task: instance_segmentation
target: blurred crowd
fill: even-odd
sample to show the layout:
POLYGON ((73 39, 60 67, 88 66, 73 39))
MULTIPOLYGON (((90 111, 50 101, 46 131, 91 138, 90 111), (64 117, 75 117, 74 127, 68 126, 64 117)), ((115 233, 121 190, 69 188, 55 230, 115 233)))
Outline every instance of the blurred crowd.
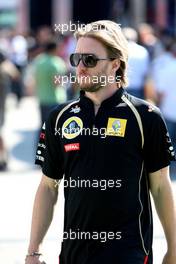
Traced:
MULTIPOLYGON (((68 83, 64 85, 55 81, 55 76, 75 74, 69 63, 69 55, 74 52, 75 42, 73 35, 69 34, 62 35, 58 33, 54 33, 49 27, 43 26, 34 33, 20 34, 12 30, 0 30, 0 171, 6 170, 7 166, 7 152, 5 148, 2 133, 2 128, 4 124, 5 109, 5 104, 7 96, 12 93, 16 96, 17 105, 24 96, 36 96, 39 104, 39 108, 41 116, 41 124, 46 118, 51 108, 56 105, 77 98, 79 94, 78 88, 72 83, 68 83)), ((165 118, 173 144, 176 146, 176 40, 172 34, 167 30, 157 31, 147 24, 140 24, 138 29, 128 28, 123 28, 124 33, 129 42, 129 63, 128 72, 129 82, 128 91, 135 96, 148 100, 159 106, 165 118)))

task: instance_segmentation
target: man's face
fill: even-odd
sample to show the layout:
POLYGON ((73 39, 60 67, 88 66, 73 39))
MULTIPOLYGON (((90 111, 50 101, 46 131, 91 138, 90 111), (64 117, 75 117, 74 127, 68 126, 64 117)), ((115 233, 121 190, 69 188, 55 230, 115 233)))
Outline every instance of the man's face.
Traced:
MULTIPOLYGON (((100 77, 103 76, 107 76, 111 75, 112 61, 108 60, 101 60, 99 61, 98 61, 95 67, 91 68, 85 67, 82 61, 80 61, 78 66, 76 68, 77 85, 78 85, 80 89, 89 92, 95 92, 105 87, 107 85, 102 85, 102 84, 106 83, 101 81, 105 79, 105 77, 100 77)), ((108 58, 106 50, 104 46, 98 41, 92 38, 85 37, 81 37, 78 41, 76 47, 75 53, 87 53, 94 54, 99 58, 108 58)))

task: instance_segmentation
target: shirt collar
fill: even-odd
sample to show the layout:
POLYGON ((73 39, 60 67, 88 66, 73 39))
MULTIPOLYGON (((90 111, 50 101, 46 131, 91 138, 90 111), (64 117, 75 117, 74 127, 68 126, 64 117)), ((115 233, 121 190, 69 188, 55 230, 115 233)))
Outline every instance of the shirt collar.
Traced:
MULTIPOLYGON (((122 96, 125 92, 124 88, 120 87, 122 88, 117 89, 117 90, 113 95, 106 99, 101 103, 101 107, 104 106, 115 106, 119 104, 122 100, 121 98, 122 96)), ((92 100, 85 96, 85 92, 84 91, 80 91, 80 103, 85 106, 93 105, 93 104, 92 100)))

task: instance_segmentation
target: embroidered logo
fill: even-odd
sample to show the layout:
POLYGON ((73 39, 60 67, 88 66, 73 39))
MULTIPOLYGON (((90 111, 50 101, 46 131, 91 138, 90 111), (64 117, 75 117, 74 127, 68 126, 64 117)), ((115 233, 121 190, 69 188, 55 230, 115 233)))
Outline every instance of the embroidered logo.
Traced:
POLYGON ((111 136, 124 137, 125 135, 127 121, 126 119, 114 118, 109 118, 108 121, 106 133, 106 135, 111 136))
POLYGON ((77 113, 78 113, 82 110, 81 109, 77 104, 76 106, 71 108, 70 112, 77 113))
POLYGON ((68 139, 72 139, 78 136, 81 132, 83 128, 83 124, 82 120, 78 117, 73 116, 73 117, 68 118, 64 123, 62 127, 62 133, 64 137, 68 139))
POLYGON ((68 144, 64 145, 65 152, 75 151, 80 150, 80 144, 78 143, 71 143, 73 144, 68 144))

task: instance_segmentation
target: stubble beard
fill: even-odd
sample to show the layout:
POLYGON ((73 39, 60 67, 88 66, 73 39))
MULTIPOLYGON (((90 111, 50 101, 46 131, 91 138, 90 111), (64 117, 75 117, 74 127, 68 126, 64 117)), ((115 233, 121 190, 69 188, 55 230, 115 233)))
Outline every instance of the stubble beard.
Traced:
MULTIPOLYGON (((96 92, 104 88, 106 88, 104 87, 108 84, 104 85, 103 83, 99 82, 94 83, 92 80, 88 83, 88 85, 85 84, 87 83, 83 83, 81 85, 77 78, 76 77, 76 86, 81 90, 86 92, 90 92, 91 93, 96 92)), ((101 76, 106 76, 106 72, 104 68, 103 70, 96 75, 96 77, 99 81, 101 76)))

